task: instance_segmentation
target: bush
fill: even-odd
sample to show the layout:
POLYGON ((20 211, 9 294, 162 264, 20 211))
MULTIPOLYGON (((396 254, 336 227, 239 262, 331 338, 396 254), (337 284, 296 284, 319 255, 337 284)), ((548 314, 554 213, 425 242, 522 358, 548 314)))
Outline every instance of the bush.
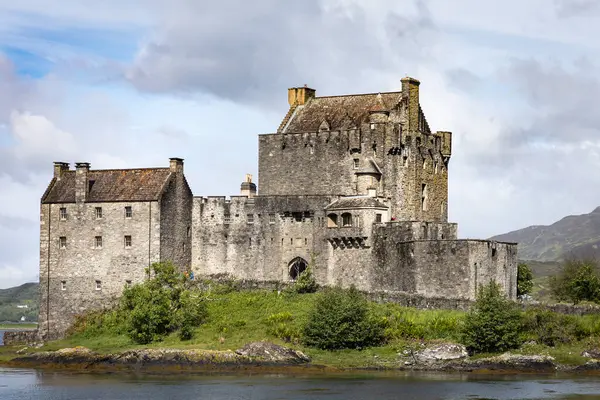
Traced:
POLYGON ((297 293, 313 293, 317 291, 317 285, 316 280, 313 274, 311 265, 309 265, 298 277, 297 281, 293 284, 293 290, 297 293))
POLYGON ((600 279, 598 275, 598 266, 596 261, 590 260, 566 260, 559 275, 551 277, 550 282, 551 291, 556 300, 561 301, 569 301, 576 305, 582 301, 590 301, 600 303, 600 279))
POLYGON ((300 330, 295 326, 291 324, 294 319, 292 314, 288 312, 279 312, 281 313, 272 314, 266 319, 267 331, 268 334, 276 337, 288 342, 294 342, 299 341, 301 335, 300 330))
POLYGON ((549 346, 554 346, 558 344, 564 344, 573 342, 587 336, 585 330, 581 325, 576 317, 568 315, 559 314, 548 310, 538 309, 532 309, 525 312, 525 327, 531 339, 539 343, 549 346))
POLYGON ((522 328, 522 317, 517 305, 509 300, 502 294, 499 286, 493 281, 479 289, 476 301, 472 310, 466 315, 462 332, 462 341, 471 353, 504 351, 519 347, 522 341, 520 335, 522 328))
POLYGON ((309 346, 327 350, 350 348, 360 348, 379 345, 384 341, 385 320, 373 318, 370 314, 368 302, 362 294, 354 288, 347 290, 336 288, 327 290, 318 296, 314 306, 308 316, 308 320, 303 329, 303 339, 305 344, 309 346))
POLYGON ((518 264, 517 287, 517 296, 521 296, 530 293, 533 287, 533 275, 531 270, 527 264, 521 263, 518 264))
POLYGON ((121 309, 127 317, 127 332, 130 338, 137 343, 145 344, 160 340, 172 331, 181 330, 179 335, 182 340, 192 339, 194 327, 199 326, 207 316, 206 306, 200 291, 191 291, 185 287, 187 281, 183 275, 177 271, 174 265, 170 263, 155 263, 150 266, 148 272, 152 274, 151 278, 142 283, 126 288, 121 299, 121 309))

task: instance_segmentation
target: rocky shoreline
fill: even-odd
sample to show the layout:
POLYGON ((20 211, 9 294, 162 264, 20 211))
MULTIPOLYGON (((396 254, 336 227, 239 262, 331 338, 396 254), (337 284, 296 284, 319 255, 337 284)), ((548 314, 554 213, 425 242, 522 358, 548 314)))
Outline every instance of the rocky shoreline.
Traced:
POLYGON ((280 372, 354 371, 359 370, 413 371, 427 371, 471 373, 534 373, 545 374, 561 372, 582 373, 600 373, 600 360, 592 359, 583 365, 574 366, 559 364, 551 356, 513 354, 509 353, 487 358, 471 359, 459 345, 447 345, 410 354, 400 354, 396 365, 377 365, 361 368, 336 368, 313 364, 308 356, 300 351, 266 342, 251 343, 236 351, 220 351, 189 349, 148 349, 130 350, 112 354, 101 354, 82 347, 68 348, 50 352, 28 352, 28 348, 21 349, 17 357, 6 362, 4 366, 15 367, 86 370, 91 371, 109 370, 190 371, 204 371, 257 370, 266 371, 274 369, 280 372))

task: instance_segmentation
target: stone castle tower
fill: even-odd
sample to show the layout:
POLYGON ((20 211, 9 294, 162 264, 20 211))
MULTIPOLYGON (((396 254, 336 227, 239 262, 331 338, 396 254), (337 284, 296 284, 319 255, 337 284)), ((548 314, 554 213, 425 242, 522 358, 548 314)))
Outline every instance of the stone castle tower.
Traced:
POLYGON ((40 270, 41 295, 40 332, 47 337, 60 336, 76 314, 112 303, 125 285, 144 280, 144 270, 152 261, 169 260, 199 276, 226 276, 253 281, 294 281, 312 259, 315 277, 320 285, 356 286, 365 291, 459 300, 473 300, 478 286, 493 279, 500 284, 510 298, 516 298, 516 244, 457 238, 457 225, 448 221, 448 178, 452 133, 443 131, 432 132, 419 103, 420 82, 409 77, 401 79, 401 90, 394 92, 318 97, 315 90, 305 86, 288 89, 289 110, 275 133, 259 135, 259 166, 258 187, 247 174, 238 196, 194 197, 185 180, 182 159, 171 159, 169 168, 121 170, 89 170, 89 164, 82 163, 72 172, 65 163, 57 163, 52 181, 42 199, 40 270))

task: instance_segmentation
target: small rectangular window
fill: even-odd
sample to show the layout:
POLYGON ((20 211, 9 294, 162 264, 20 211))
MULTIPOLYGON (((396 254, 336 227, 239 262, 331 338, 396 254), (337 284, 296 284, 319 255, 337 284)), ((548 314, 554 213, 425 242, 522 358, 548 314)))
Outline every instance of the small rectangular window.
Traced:
POLYGON ((249 224, 253 224, 254 222, 254 214, 247 214, 247 223, 249 224))
POLYGON ((61 281, 61 290, 64 291, 66 290, 66 281, 62 280, 64 281, 61 281))
POLYGON ((96 236, 95 239, 95 248, 102 248, 103 243, 102 236, 96 236))
POLYGON ((187 229, 187 237, 190 238, 191 238, 192 232, 191 227, 188 226, 187 229))
POLYGON ((63 208, 60 208, 60 220, 66 220, 67 218, 67 209, 65 207, 61 207, 63 208))
POLYGON ((230 224, 231 220, 231 215, 229 214, 225 214, 224 217, 224 224, 230 224))
POLYGON ((96 280, 95 283, 95 287, 97 291, 100 291, 102 288, 102 284, 100 280, 96 280))
POLYGON ((63 236, 59 238, 59 247, 62 249, 66 249, 67 247, 67 238, 63 236))
POLYGON ((359 167, 359 159, 354 159, 353 162, 353 167, 354 169, 358 169, 359 167))
POLYGON ((125 218, 132 218, 132 207, 130 206, 126 206, 125 209, 125 218))
POLYGON ((275 214, 271 213, 273 214, 269 214, 269 222, 270 224, 274 224, 276 222, 276 218, 275 214))
POLYGON ((131 286, 132 282, 131 280, 126 280, 125 283, 126 281, 126 286, 131 286))
POLYGON ((376 218, 375 222, 377 223, 381 223, 382 221, 382 214, 378 214, 380 213, 376 214, 376 218))
POLYGON ((124 244, 125 248, 131 248, 132 246, 132 236, 128 235, 124 236, 124 244))
POLYGON ((95 210, 95 216, 97 219, 101 219, 102 217, 102 208, 100 207, 96 207, 95 210))

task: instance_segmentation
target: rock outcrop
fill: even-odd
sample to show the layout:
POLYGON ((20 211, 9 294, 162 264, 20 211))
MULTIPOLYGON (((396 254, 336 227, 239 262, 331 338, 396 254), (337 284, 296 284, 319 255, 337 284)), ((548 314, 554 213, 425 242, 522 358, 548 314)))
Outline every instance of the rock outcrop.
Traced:
POLYGON ((235 351, 236 354, 271 363, 298 364, 310 362, 310 358, 302 352, 293 349, 267 342, 254 342, 246 345, 242 348, 235 351))

